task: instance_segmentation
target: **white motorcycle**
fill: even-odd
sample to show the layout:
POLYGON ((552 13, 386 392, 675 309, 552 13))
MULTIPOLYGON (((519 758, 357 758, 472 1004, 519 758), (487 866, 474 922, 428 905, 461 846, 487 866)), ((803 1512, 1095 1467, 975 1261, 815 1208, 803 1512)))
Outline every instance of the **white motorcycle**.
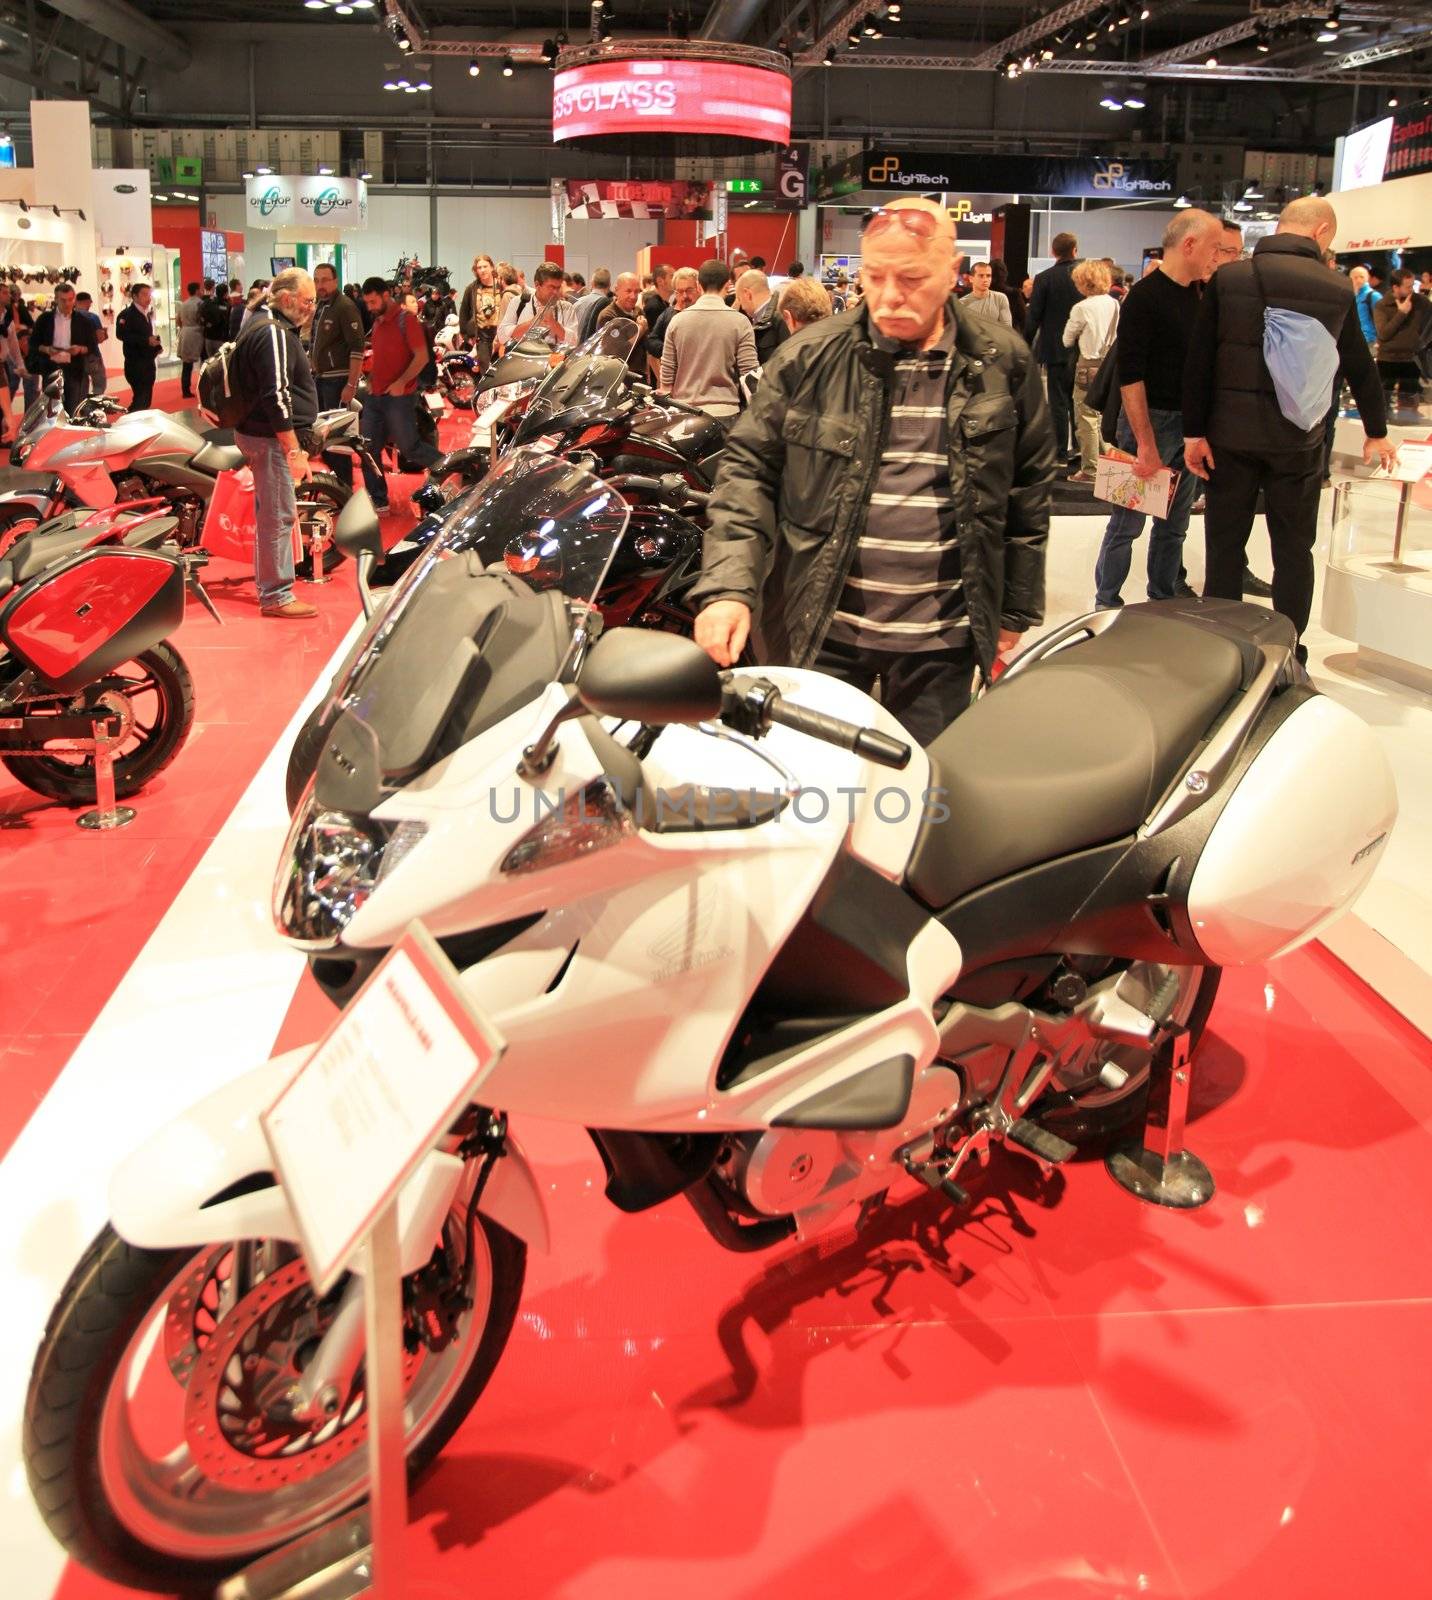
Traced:
MULTIPOLYGON (((857 690, 810 670, 721 674, 689 640, 661 632, 600 628, 593 597, 621 556, 628 511, 615 488, 566 460, 515 455, 497 466, 483 490, 483 515, 454 522, 373 616, 335 690, 339 715, 291 830, 273 891, 276 922, 341 1005, 416 917, 424 920, 508 1043, 467 1108, 400 1196, 411 1466, 419 1470, 450 1438, 496 1369, 520 1303, 526 1250, 550 1248, 543 1193, 516 1136, 523 1116, 562 1119, 590 1130, 614 1205, 635 1212, 685 1194, 718 1245, 743 1252, 805 1238, 927 1187, 962 1205, 961 1178, 998 1145, 1049 1168, 1140 1113, 1152 1056, 1173 1026, 1202 1032, 1224 964, 1264 962, 1310 938, 1357 899, 1396 816, 1393 780, 1372 731, 1306 682, 1280 619, 1245 606, 1136 606, 1086 617, 1037 643, 927 751, 911 748, 894 717, 857 690), (507 530, 505 566, 483 568, 466 544, 477 528, 507 530)), ((76 1559, 122 1582, 166 1589, 209 1581, 359 1503, 367 1493, 361 1283, 354 1275, 317 1300, 258 1120, 307 1055, 300 1049, 231 1083, 160 1130, 117 1171, 110 1226, 94 1241, 54 1309, 33 1373, 24 1430, 31 1487, 53 1531, 76 1559)), ((356 499, 338 534, 353 539, 356 499)))

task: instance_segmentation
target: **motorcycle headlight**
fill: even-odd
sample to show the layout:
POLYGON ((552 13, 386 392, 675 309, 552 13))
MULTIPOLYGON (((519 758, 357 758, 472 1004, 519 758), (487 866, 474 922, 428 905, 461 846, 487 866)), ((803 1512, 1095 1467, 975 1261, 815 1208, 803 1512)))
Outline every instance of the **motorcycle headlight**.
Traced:
POLYGON ((427 831, 425 823, 408 821, 392 825, 320 807, 311 793, 294 820, 274 888, 273 914, 279 933, 301 946, 315 949, 332 947, 378 885, 395 870, 427 831))

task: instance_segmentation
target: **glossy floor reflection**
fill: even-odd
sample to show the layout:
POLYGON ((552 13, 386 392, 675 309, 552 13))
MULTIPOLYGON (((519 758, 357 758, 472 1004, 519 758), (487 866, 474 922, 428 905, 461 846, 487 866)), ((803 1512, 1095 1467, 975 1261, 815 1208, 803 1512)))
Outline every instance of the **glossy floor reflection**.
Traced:
MULTIPOLYGON (((1217 1176, 1217 1198, 1196 1214, 1149 1210, 1112 1184, 1098 1161, 1083 1161, 1045 1181, 1032 1164, 1004 1154, 971 1182, 972 1210, 957 1216, 927 1195, 891 1208, 869 1227, 756 1258, 721 1252, 681 1202, 627 1218, 604 1201, 600 1166, 582 1134, 543 1123, 520 1130, 548 1188, 556 1251, 530 1260, 527 1293, 507 1354, 486 1395, 416 1496, 408 1552, 414 1598, 456 1600, 496 1590, 567 1600, 803 1594, 1041 1600, 1149 1595, 1248 1600, 1423 1592, 1422 1530, 1432 1479, 1420 1423, 1432 1412, 1432 1262, 1422 1244, 1432 1226, 1427 1046, 1320 952, 1227 977, 1197 1069, 1189 1141, 1217 1176)), ((72 1570, 58 1592, 67 1600, 117 1593, 72 1570)))

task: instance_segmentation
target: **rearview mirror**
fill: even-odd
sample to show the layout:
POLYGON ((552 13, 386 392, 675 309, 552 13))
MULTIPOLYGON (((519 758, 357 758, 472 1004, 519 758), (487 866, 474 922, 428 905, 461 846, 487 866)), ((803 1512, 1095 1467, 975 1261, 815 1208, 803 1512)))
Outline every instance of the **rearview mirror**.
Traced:
POLYGON ((378 514, 368 494, 360 490, 352 495, 339 514, 334 530, 334 541, 343 552, 353 558, 366 551, 376 560, 381 559, 383 552, 378 514))
POLYGON ((591 713, 658 725, 695 723, 716 717, 722 704, 722 684, 718 667, 701 648, 682 636, 633 628, 617 628, 603 635, 590 650, 576 682, 581 701, 591 713))

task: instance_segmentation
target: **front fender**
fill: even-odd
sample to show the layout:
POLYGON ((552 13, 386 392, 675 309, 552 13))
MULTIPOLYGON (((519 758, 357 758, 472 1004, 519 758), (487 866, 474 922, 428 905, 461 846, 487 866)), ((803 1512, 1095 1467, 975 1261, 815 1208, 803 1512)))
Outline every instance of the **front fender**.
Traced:
MULTIPOLYGON (((259 1118, 312 1052, 305 1046, 274 1059, 217 1090, 159 1130, 119 1166, 110 1182, 109 1201, 112 1226, 127 1242, 149 1249, 193 1248, 242 1239, 269 1238, 301 1243, 297 1220, 276 1177, 259 1118)), ((425 1264, 462 1179, 463 1163, 453 1156, 434 1150, 400 1191, 398 1202, 402 1273, 409 1274, 425 1264)), ((509 1138, 509 1153, 491 1173, 480 1208, 504 1227, 546 1252, 551 1237, 539 1188, 519 1145, 509 1138)))

